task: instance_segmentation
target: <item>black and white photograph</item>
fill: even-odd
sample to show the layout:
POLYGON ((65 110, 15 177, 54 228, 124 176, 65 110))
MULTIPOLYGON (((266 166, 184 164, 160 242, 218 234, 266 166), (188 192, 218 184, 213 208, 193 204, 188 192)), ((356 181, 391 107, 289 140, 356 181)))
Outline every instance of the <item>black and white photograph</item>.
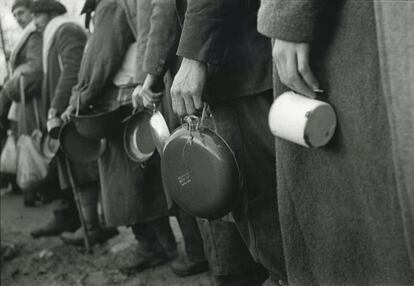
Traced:
POLYGON ((414 0, 0 0, 0 269, 2 286, 394 286, 414 286, 414 0))

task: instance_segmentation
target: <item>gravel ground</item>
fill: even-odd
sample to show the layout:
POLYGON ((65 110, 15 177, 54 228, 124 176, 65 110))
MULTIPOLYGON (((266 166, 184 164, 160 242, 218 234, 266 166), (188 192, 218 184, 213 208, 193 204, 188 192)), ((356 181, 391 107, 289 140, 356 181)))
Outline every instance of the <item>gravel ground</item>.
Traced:
MULTIPOLYGON (((129 229, 125 228, 119 228, 121 234, 106 243, 93 247, 93 254, 87 254, 80 248, 64 245, 58 237, 44 238, 33 240, 29 234, 31 230, 43 224, 50 219, 52 210, 56 203, 29 208, 23 206, 21 195, 4 194, 3 189, 1 199, 1 242, 3 246, 7 244, 14 244, 17 250, 16 256, 12 259, 1 263, 1 286, 34 286, 89 285, 93 286, 116 285, 152 286, 156 285, 169 286, 213 286, 209 273, 194 276, 186 278, 179 278, 172 273, 167 265, 148 270, 132 276, 127 276, 119 272, 115 264, 133 249, 135 241, 129 229)), ((174 218, 171 222, 178 241, 180 252, 183 248, 182 235, 174 218)))

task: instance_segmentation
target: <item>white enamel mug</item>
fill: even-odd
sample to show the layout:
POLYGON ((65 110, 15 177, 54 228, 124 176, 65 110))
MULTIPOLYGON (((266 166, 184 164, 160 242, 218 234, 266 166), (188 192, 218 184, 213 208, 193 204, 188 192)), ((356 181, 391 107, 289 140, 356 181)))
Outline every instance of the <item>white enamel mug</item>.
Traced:
POLYGON ((337 122, 335 112, 331 105, 325 102, 309 98, 290 91, 282 94, 274 101, 271 107, 268 120, 270 129, 273 135, 278 137, 303 146, 316 148, 321 147, 327 144, 334 134, 337 122))

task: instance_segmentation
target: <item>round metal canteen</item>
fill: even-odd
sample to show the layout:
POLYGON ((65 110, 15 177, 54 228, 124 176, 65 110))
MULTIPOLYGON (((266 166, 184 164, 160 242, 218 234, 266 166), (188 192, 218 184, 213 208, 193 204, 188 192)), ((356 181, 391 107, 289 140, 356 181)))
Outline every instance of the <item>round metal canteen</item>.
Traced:
POLYGON ((238 165, 233 152, 223 138, 210 129, 201 126, 201 119, 195 116, 187 116, 183 125, 173 132, 173 133, 166 143, 161 158, 162 177, 164 187, 173 200, 183 209, 194 216, 210 219, 216 219, 222 217, 232 210, 234 204, 239 196, 240 184, 240 174, 238 165))

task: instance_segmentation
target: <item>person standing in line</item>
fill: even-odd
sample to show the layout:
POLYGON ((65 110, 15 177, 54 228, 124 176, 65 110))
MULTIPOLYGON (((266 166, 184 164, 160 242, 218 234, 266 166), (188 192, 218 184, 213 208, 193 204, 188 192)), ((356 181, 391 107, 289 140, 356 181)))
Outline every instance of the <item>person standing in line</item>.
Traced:
POLYGON ((94 30, 90 38, 81 64, 78 82, 73 89, 70 103, 62 117, 66 121, 70 120, 70 115, 75 109, 78 104, 81 112, 88 112, 95 110, 105 111, 110 110, 113 106, 121 108, 117 111, 120 117, 117 128, 106 137, 106 149, 99 161, 99 168, 102 193, 103 210, 107 224, 111 226, 130 226, 138 243, 135 251, 131 251, 127 256, 120 259, 118 267, 123 273, 130 274, 164 264, 176 258, 177 254, 177 245, 169 221, 169 215, 165 196, 162 187, 159 155, 156 153, 144 163, 138 163, 130 159, 125 152, 123 142, 123 124, 121 119, 131 115, 133 108, 131 100, 131 95, 136 86, 145 80, 136 74, 137 46, 137 33, 146 27, 138 26, 137 11, 137 0, 88 0, 85 4, 95 8, 94 21, 94 30))
MULTIPOLYGON (((137 54, 146 54, 142 63, 142 69, 146 75, 144 84, 138 88, 135 94, 140 96, 134 99, 138 105, 141 101, 146 108, 153 108, 154 104, 160 106, 170 130, 177 128, 179 124, 178 118, 173 112, 170 91, 172 78, 179 68, 180 61, 176 55, 180 31, 180 23, 177 17, 175 1, 146 0, 139 4, 144 5, 142 20, 150 21, 151 25, 148 31, 148 39, 143 42, 144 49, 137 54), (165 87, 161 93, 160 88, 165 87)), ((198 219, 198 223, 203 240, 205 251, 213 277, 216 285, 244 285, 248 286, 259 285, 266 277, 264 269, 253 260, 234 223, 223 219, 212 221, 198 219)), ((190 239, 196 235, 195 231, 185 224, 194 225, 194 218, 175 206, 177 219, 184 234, 187 253, 187 257, 175 260, 171 264, 172 271, 177 274, 188 273, 188 269, 196 269, 201 255, 194 255, 194 246, 190 239), (184 233, 188 233, 188 239, 184 233)))
MULTIPOLYGON (((31 10, 34 16, 34 22, 38 31, 43 34, 43 70, 44 74, 42 94, 46 99, 41 109, 47 111, 47 119, 52 119, 59 116, 64 112, 69 102, 72 88, 77 82, 79 68, 87 38, 86 33, 82 27, 65 16, 66 8, 59 2, 55 0, 38 0, 33 3, 31 10)), ((99 221, 97 207, 99 190, 97 166, 96 162, 88 164, 75 163, 69 160, 74 179, 79 188, 85 219, 89 233, 91 244, 101 243, 118 234, 116 228, 101 228, 99 221)), ((46 236, 59 235, 66 231, 74 232, 77 244, 83 244, 83 230, 80 226, 77 208, 75 204, 66 166, 66 156, 62 153, 58 153, 56 158, 60 185, 63 195, 60 205, 55 209, 53 219, 45 225, 32 231, 31 235, 35 238, 46 236)), ((43 126, 46 126, 46 115, 43 119, 43 126)))
MULTIPOLYGON (((402 218, 402 210, 397 189, 392 151, 391 130, 386 108, 386 93, 382 90, 379 54, 386 52, 379 49, 377 30, 375 9, 376 1, 309 1, 263 0, 259 13, 258 30, 274 40, 273 59, 275 64, 274 81, 275 97, 289 89, 306 96, 329 102, 336 111, 338 124, 335 135, 329 144, 319 149, 309 149, 276 138, 277 175, 280 217, 286 258, 288 282, 292 285, 412 285, 414 281, 414 267, 408 254, 402 218)), ((397 12, 399 4, 396 0, 394 4, 397 12)))
MULTIPOLYGON (((42 71, 42 36, 36 29, 32 19, 31 8, 32 0, 15 0, 11 9, 14 16, 19 25, 23 30, 22 36, 18 42, 10 57, 10 63, 12 71, 12 75, 10 79, 5 82, 3 89, 0 93, 0 118, 6 119, 10 120, 10 126, 16 142, 22 134, 26 134, 31 135, 33 130, 37 129, 34 110, 34 104, 40 105, 42 100, 41 93, 42 71), (24 75, 24 87, 26 104, 24 111, 21 105, 20 78, 24 75), (22 122, 25 117, 27 122, 22 122)), ((34 206, 36 198, 36 190, 28 190, 23 193, 24 199, 25 206, 34 206)), ((16 183, 16 178, 10 178, 14 191, 19 189, 16 183)))
POLYGON ((186 7, 182 32, 177 54, 183 58, 179 71, 176 75, 171 89, 173 109, 179 116, 193 114, 203 106, 203 102, 209 103, 218 132, 227 142, 234 152, 241 170, 241 198, 231 213, 243 238, 255 260, 268 270, 270 277, 266 283, 276 285, 283 283, 286 278, 282 240, 280 229, 276 191, 274 139, 267 126, 267 117, 273 97, 272 84, 271 41, 257 32, 257 12, 261 1, 233 0, 220 1, 210 0, 179 1, 181 7, 186 7))

